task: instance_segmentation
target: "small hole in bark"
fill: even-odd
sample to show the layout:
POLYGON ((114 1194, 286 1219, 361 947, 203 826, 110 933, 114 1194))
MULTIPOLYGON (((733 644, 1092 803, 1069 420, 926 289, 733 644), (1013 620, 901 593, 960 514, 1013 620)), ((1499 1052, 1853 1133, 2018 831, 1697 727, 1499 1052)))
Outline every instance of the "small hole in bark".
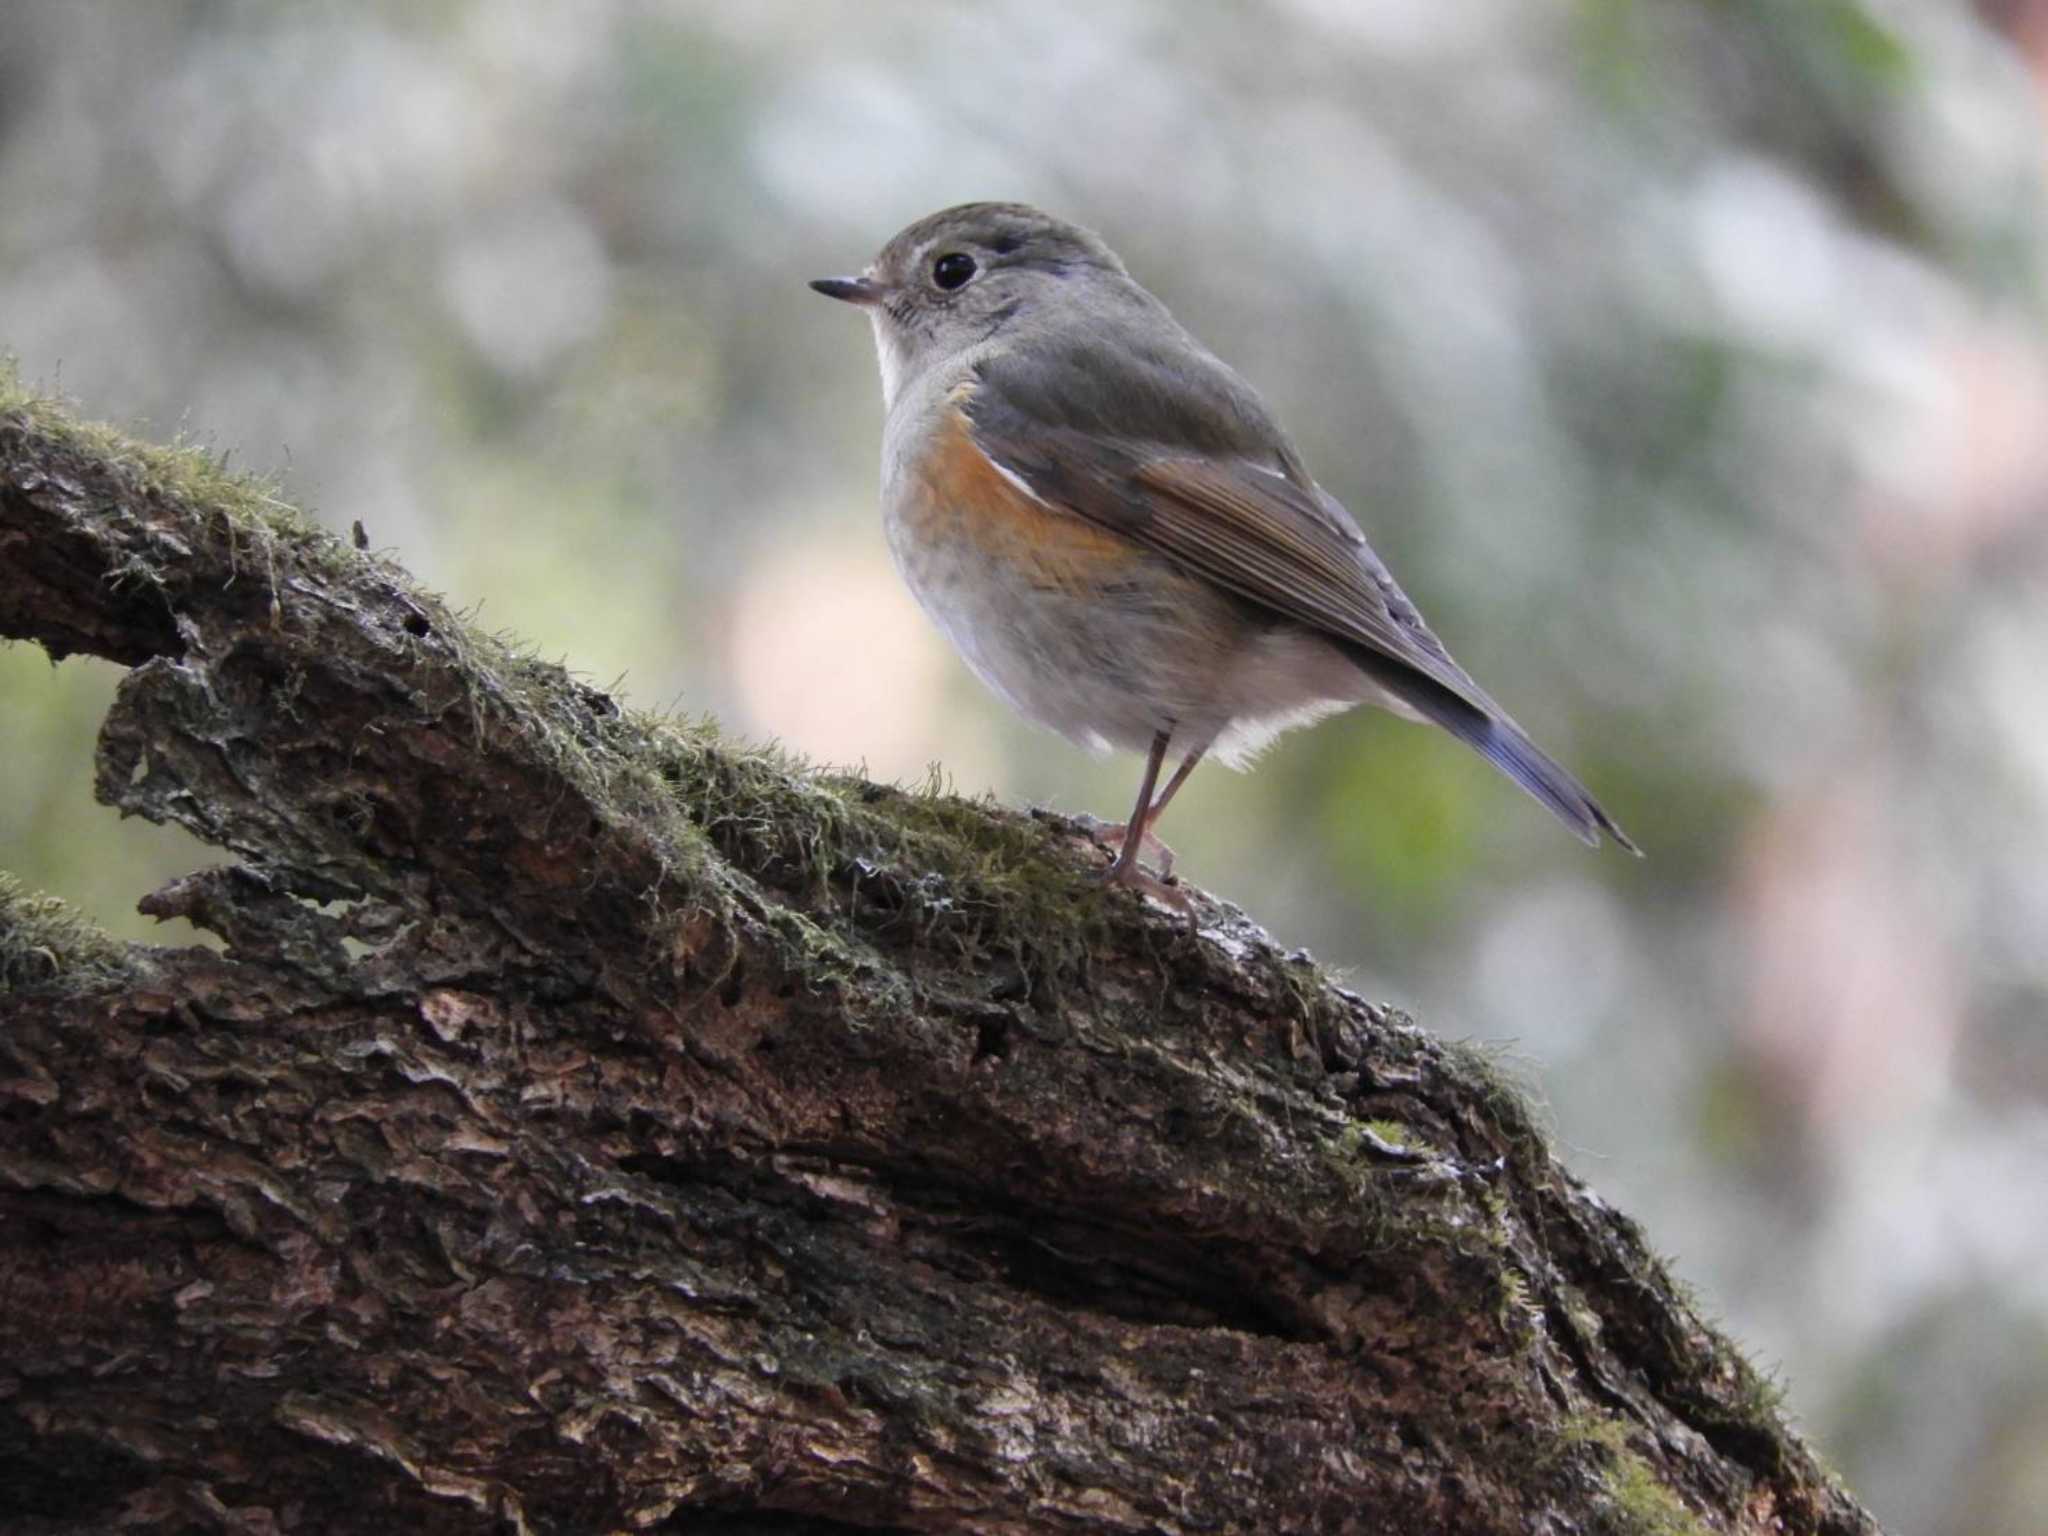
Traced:
POLYGON ((718 994, 719 1000, 723 1006, 730 1008, 736 1006, 742 997, 745 983, 745 969, 743 963, 735 962, 718 994))
POLYGON ((978 1023, 976 1047, 973 1060, 977 1062, 992 1058, 1001 1058, 1007 1055, 1008 1033, 1007 1021, 1000 1018, 985 1018, 978 1023))
POLYGON ((416 637, 425 637, 432 632, 432 625, 422 614, 410 613, 403 622, 404 629, 410 634, 416 637))
POLYGON ((1031 991, 1030 978, 1020 969, 1012 969, 998 977, 988 993, 991 999, 998 1002, 1021 1001, 1028 999, 1031 991))
POLYGON ((712 1167, 709 1163, 650 1152, 629 1154, 616 1160, 620 1170, 672 1187, 689 1188, 702 1184, 710 1174, 712 1167))
POLYGON ((887 1409, 892 1406, 887 1393, 879 1389, 863 1377, 850 1374, 838 1378, 836 1384, 847 1400, 857 1406, 878 1409, 887 1409))

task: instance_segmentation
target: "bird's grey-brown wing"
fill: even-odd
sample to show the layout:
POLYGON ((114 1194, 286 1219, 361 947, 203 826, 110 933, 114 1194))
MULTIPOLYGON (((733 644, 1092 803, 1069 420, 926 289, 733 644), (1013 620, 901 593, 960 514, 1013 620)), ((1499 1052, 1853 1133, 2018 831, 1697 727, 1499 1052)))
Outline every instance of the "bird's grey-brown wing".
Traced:
POLYGON ((1039 496, 1128 537, 1269 611, 1330 636, 1378 683, 1486 756, 1591 843, 1604 831, 1634 847, 1577 780, 1540 750, 1449 656, 1340 504, 1313 484, 1284 435, 1242 380, 1190 339, 1145 343, 1111 329, 1085 336, 1064 335, 1059 349, 1015 348, 982 361, 966 410, 977 446, 1039 496))
POLYGON ((978 447, 1040 495, 1156 550, 1262 607, 1336 637, 1368 647, 1485 710, 1499 710, 1454 662, 1379 560, 1348 513, 1311 481, 1291 445, 1241 380, 1206 352, 1122 347, 1114 334, 1060 349, 1055 367, 1020 349, 983 361, 966 409, 978 447))

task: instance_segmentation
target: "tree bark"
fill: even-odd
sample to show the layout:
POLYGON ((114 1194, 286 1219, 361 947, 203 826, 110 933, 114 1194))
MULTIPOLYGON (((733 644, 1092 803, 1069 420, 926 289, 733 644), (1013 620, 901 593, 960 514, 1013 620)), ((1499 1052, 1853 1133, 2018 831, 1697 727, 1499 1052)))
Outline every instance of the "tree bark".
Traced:
POLYGON ((1523 1100, 1484 1060, 1340 989, 1230 908, 1193 893, 1198 925, 1092 882, 1102 856, 1062 820, 822 773, 643 714, 470 627, 391 563, 328 535, 195 452, 143 448, 10 387, 0 395, 0 634, 128 666, 98 747, 97 794, 122 812, 183 825, 233 857, 143 899, 220 937, 222 949, 119 946, 48 899, 0 886, 0 1529, 240 1531, 1701 1532, 1875 1531, 1784 1422, 1768 1387, 1683 1295, 1633 1225, 1559 1167, 1523 1100))

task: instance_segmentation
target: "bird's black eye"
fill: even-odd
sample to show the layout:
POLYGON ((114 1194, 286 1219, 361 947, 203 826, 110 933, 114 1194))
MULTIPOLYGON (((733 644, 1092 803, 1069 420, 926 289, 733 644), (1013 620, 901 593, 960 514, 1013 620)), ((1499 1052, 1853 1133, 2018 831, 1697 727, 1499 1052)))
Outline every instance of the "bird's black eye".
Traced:
POLYGON ((977 267, 972 257, 960 252, 949 252, 937 258, 932 267, 932 279, 939 288, 951 291, 959 288, 975 275, 977 267))

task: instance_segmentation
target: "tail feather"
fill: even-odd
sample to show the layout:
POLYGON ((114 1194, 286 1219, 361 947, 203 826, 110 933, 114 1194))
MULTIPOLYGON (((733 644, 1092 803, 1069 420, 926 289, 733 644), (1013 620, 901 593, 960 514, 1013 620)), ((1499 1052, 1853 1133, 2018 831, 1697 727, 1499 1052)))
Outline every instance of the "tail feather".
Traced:
POLYGON ((1628 852, 1642 856, 1637 846, 1571 773, 1541 750, 1509 717, 1485 710, 1427 677, 1381 655, 1357 648, 1352 657, 1373 679, 1430 721, 1473 748, 1548 809, 1589 846, 1597 846, 1603 833, 1628 852))

